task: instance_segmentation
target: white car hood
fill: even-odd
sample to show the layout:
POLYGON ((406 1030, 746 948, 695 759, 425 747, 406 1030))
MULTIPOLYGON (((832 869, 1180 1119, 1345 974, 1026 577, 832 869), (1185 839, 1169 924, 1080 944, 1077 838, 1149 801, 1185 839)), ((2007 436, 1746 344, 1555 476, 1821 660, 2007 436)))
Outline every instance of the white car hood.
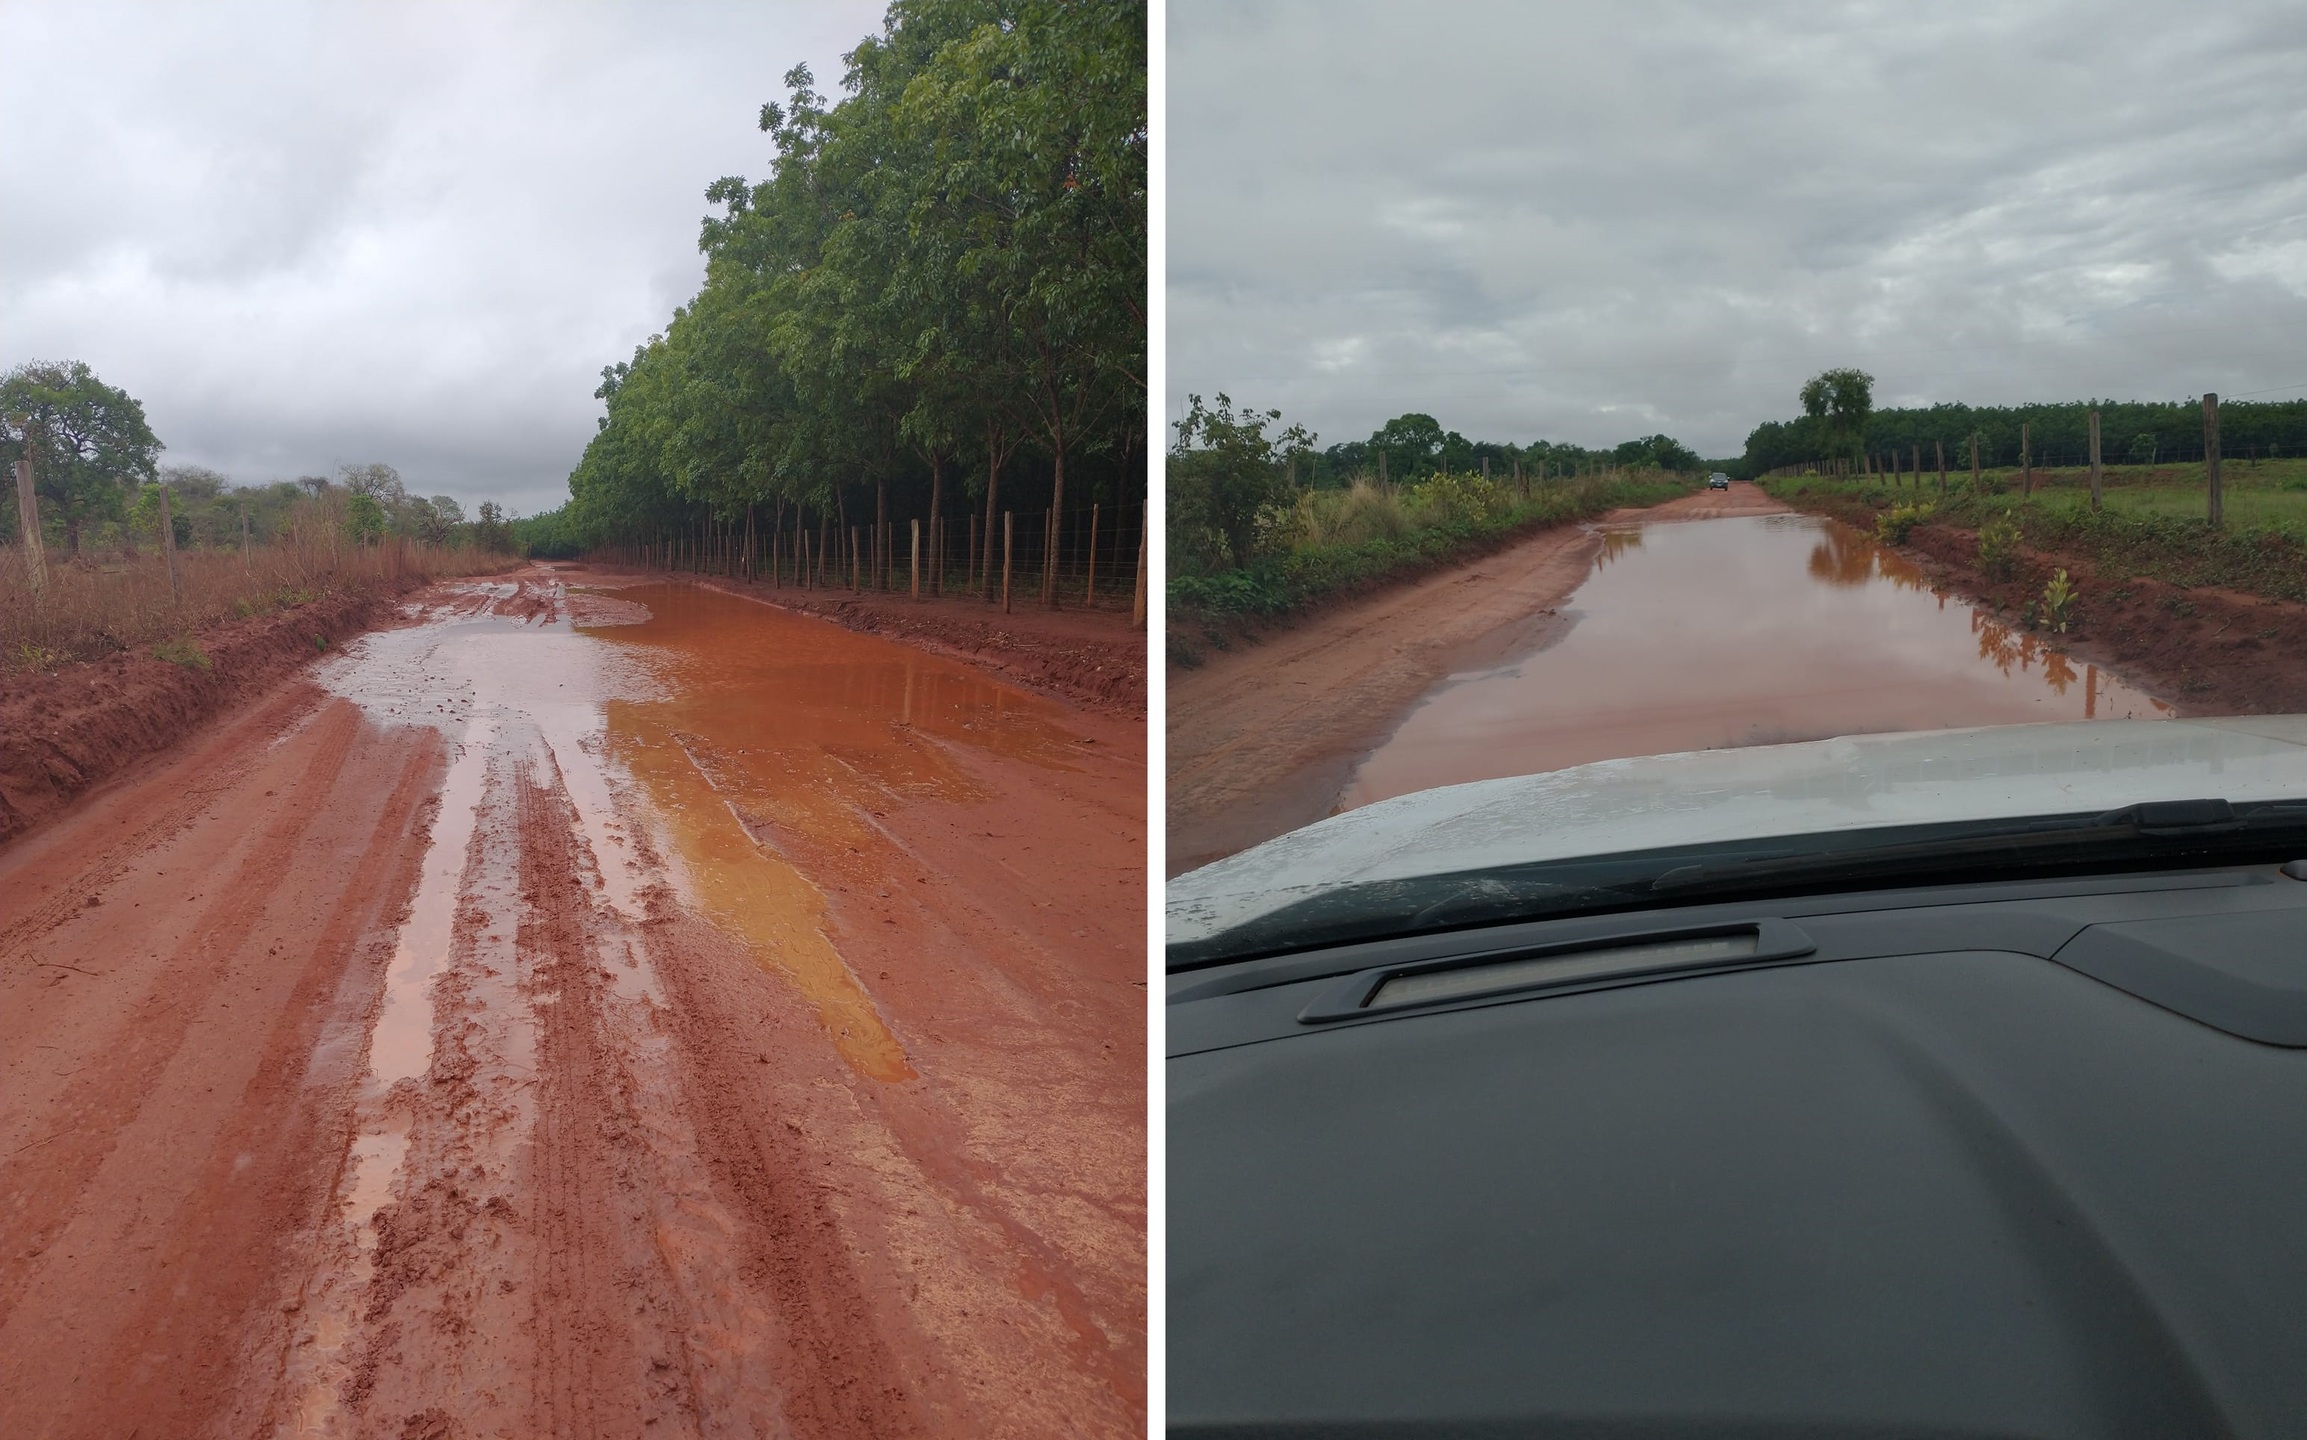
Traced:
POLYGON ((1365 882, 1713 842, 1948 821, 2110 810, 2147 801, 2218 798, 2239 802, 2307 798, 2307 715, 2194 720, 2093 721, 1847 737, 1813 742, 1604 761, 1543 774, 1468 783, 1404 795, 1326 819, 1173 879, 1167 887, 1167 937, 1171 944, 1202 939, 1325 891, 1365 882))

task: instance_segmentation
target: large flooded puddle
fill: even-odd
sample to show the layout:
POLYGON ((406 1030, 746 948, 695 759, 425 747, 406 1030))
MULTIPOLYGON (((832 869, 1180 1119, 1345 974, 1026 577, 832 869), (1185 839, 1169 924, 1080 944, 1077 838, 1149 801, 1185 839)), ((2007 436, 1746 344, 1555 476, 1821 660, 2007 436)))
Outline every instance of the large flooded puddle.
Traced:
POLYGON ((645 790, 669 831, 672 851, 700 909, 807 993, 846 1059, 859 1071, 887 1081, 911 1078, 906 1056, 829 940, 821 881, 870 894, 907 882, 876 861, 889 843, 876 821, 897 803, 982 798, 969 761, 976 751, 1067 769, 1078 739, 1063 727, 1058 706, 1003 686, 957 662, 699 587, 648 584, 615 591, 617 600, 647 608, 641 623, 579 628, 619 649, 654 681, 660 699, 609 699, 605 717, 608 752, 645 790))
POLYGON ((1951 597, 1934 593, 1919 569, 1848 528, 1808 515, 1770 515, 1633 526, 1605 531, 1595 571, 1563 608, 1558 638, 1528 654, 1453 675, 1363 762, 1346 789, 1342 809, 1440 785, 1546 771, 1602 759, 1883 732, 2094 718, 2156 717, 2170 712, 2163 703, 1951 597))

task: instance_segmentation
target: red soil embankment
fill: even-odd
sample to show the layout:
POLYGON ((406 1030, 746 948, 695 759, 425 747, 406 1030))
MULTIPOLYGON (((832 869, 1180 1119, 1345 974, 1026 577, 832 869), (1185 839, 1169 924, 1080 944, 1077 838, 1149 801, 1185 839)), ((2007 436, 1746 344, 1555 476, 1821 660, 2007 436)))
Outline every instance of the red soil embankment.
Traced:
POLYGON ((2007 578, 1990 577, 1978 564, 1976 532, 1936 525, 1917 528, 1904 549, 1949 587, 2008 618, 2039 601, 2056 570, 2066 569, 2080 590, 2068 632, 2056 637, 2059 646, 2079 658, 2102 664, 2176 703, 2181 713, 2195 716, 2307 713, 2307 605, 2204 587, 2189 588, 2146 577, 2103 577, 2084 558, 2050 551, 2025 550, 2007 578))
POLYGON ((148 647, 45 671, 0 675, 0 841, 8 840, 139 758, 167 749, 209 718, 318 658, 339 640, 370 628, 392 609, 393 595, 374 591, 331 594, 277 613, 201 631, 194 642, 206 665, 157 659, 148 647))
MULTIPOLYGON (((1900 549, 1942 585, 2015 623, 2041 596, 2056 571, 2065 569, 2079 591, 2067 632, 2055 636, 2058 647, 2078 658, 2107 667, 2176 704, 2181 714, 2194 716, 2307 713, 2307 605, 2208 587, 2186 587, 2145 576, 2107 573, 2088 556, 2025 546, 2006 576, 1991 575, 1980 565, 1976 530, 1945 524, 1918 526, 1900 549)), ((1801 493, 1786 502, 1872 533, 1877 511, 1854 497, 1801 493)))

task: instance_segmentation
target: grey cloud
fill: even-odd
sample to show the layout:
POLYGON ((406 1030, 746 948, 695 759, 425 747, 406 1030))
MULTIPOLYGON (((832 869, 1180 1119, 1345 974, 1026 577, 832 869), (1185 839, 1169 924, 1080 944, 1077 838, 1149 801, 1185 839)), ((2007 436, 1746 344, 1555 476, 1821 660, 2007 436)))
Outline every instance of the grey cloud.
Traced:
POLYGON ((0 113, 0 363, 78 357, 143 401, 172 463, 202 463, 254 482, 377 459, 397 466, 414 489, 536 510, 554 505, 595 424, 597 372, 662 326, 703 277, 696 242, 705 186, 723 174, 763 175, 771 152, 753 120, 791 65, 804 61, 833 89, 843 51, 880 26, 882 3, 127 5, 0 2, 0 48, 12 66, 0 113))
POLYGON ((1661 427, 1710 454, 1735 453, 1753 423, 1789 413, 1802 378, 1832 363, 1875 371, 1888 404, 2307 390, 2307 38, 2307 11, 2285 3, 2222 3, 2175 12, 2145 4, 1841 5, 1224 4, 1175 0, 1169 10, 1169 410, 1174 419, 1190 390, 1280 407, 1334 439, 1357 438, 1403 410, 1427 410, 1470 436, 1607 443, 1661 427))

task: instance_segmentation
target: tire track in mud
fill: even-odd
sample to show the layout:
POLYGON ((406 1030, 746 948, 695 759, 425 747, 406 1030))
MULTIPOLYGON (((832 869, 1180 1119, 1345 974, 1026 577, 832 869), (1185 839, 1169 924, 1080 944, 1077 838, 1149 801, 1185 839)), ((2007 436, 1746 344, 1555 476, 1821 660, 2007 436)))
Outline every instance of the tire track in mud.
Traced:
MULTIPOLYGON (((0 877, 38 877, 0 896, 10 955, 64 965, 55 985, 0 965, 0 1030, 20 1052, 0 1055, 0 1138, 38 1142, 68 1102, 119 1107, 92 1167, 7 1166, 0 1175, 46 1217, 0 1254, 29 1268, 28 1297, 0 1318, 0 1434, 313 1436, 1129 1434, 1143 1429, 1142 1161, 1127 1058, 1143 1012, 1113 1001, 1116 944, 1089 917, 1082 882, 1142 851, 1142 770, 1084 777, 993 756, 949 835, 880 813, 949 803, 906 790, 862 816, 864 854, 789 856, 807 886, 847 894, 861 864, 887 868, 881 902, 831 896, 821 937, 921 1066, 890 1079, 854 1070, 809 990, 679 892, 688 859, 659 845, 667 812, 554 682, 600 684, 594 640, 569 633, 549 596, 495 587, 364 642, 317 707, 310 685, 284 692, 0 855, 0 877)), ((1089 888, 1142 914, 1142 883, 1089 888)))
POLYGON ((327 1195, 326 1175, 311 1165, 309 1156, 340 1152, 349 1135, 350 1067, 337 1063, 317 1044, 336 991, 347 981, 372 996, 382 979, 392 926, 377 924, 378 896, 409 893, 423 849, 410 838, 421 833, 441 766, 438 737, 423 733, 379 814, 372 843, 351 868, 341 897, 266 1036, 256 1086, 244 1096, 194 1187, 214 1200, 179 1230, 160 1266, 177 1274, 209 1277, 203 1284, 158 1291, 127 1327, 99 1392, 114 1397, 120 1413, 165 1434, 188 1434, 229 1404, 242 1368, 279 1342, 280 1322, 255 1315, 253 1307, 270 1294, 281 1271, 307 1251, 311 1230, 281 1233, 264 1216, 316 1214, 327 1195), (184 1355, 187 1338, 232 1334, 255 1318, 242 1354, 171 1364, 151 1364, 151 1355, 184 1355))
POLYGON ((346 706, 325 711, 315 727, 316 750, 311 766, 291 783, 307 803, 281 806, 248 846, 222 896, 205 908, 164 966, 175 982, 154 992, 118 1026, 116 1042, 104 1046, 51 1112, 58 1131, 42 1148, 42 1186, 7 1197, 8 1213, 0 1223, 0 1325, 7 1321, 20 1300, 31 1269, 27 1238, 45 1233, 73 1212, 91 1178, 114 1148, 121 1131, 140 1115, 160 1073, 173 1061, 206 1001, 226 976, 233 956, 263 915, 262 907, 246 903, 251 893, 271 897, 301 839, 323 810, 318 802, 343 770, 359 727, 359 714, 346 706))
MULTIPOLYGON (((128 917, 130 895, 209 901, 171 916, 160 946, 139 955, 108 954, 97 989, 36 1001, 59 1022, 52 1048, 77 1057, 71 1088, 31 1098, 46 1124, 76 1123, 68 1139, 40 1148, 38 1166, 12 1166, 0 1244, 19 1277, 0 1327, 0 1433, 194 1434, 231 1400, 253 1351, 245 1341, 280 1329, 264 1302, 327 1186, 326 1157, 350 1109, 343 1066, 314 1042, 346 1007, 370 1005, 439 773, 439 740, 427 731, 384 737, 347 705, 312 710, 307 690, 284 709, 304 722, 280 737, 229 731, 179 765, 164 768, 156 782, 197 774, 209 783, 165 788, 169 799, 123 840, 97 846, 95 872, 106 877, 106 906, 48 927, 30 953, 94 954, 128 917), (306 853, 342 857, 336 866, 291 864, 306 853), (124 1018, 92 1026, 91 1004, 124 1018), (284 804, 251 803, 260 784, 284 804)), ((148 805, 110 814, 99 800, 98 816, 125 826, 152 814, 148 805)), ((33 855, 10 883, 67 855, 33 855)))

